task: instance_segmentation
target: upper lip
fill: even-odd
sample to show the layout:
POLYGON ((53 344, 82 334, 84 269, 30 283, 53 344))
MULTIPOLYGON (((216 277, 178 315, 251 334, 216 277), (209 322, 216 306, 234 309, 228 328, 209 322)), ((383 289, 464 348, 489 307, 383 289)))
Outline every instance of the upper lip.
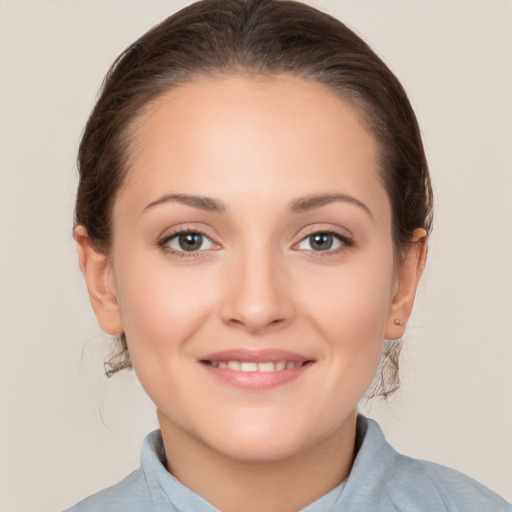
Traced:
POLYGON ((240 348, 237 349, 232 349, 215 352, 200 358, 201 361, 208 361, 212 362, 219 361, 235 361, 254 362, 258 363, 263 362, 273 362, 280 361, 303 362, 310 361, 312 359, 293 352, 279 349, 265 349, 255 350, 240 348))

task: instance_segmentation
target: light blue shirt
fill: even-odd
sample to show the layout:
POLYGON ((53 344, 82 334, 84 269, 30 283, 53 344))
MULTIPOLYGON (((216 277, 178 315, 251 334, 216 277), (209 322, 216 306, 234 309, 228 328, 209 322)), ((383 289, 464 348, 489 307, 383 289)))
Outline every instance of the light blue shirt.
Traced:
MULTIPOLYGON (((512 512, 512 506, 495 493, 464 474, 437 464, 410 458, 399 454, 387 443, 379 426, 375 421, 359 415, 357 425, 357 443, 359 447, 355 461, 349 477, 341 484, 305 508, 300 512, 504 512, 512 512)), ((117 484, 87 498, 71 508, 66 512, 220 512, 215 507, 176 480, 166 469, 164 449, 160 431, 149 433, 144 442, 141 454, 141 467, 117 484)))

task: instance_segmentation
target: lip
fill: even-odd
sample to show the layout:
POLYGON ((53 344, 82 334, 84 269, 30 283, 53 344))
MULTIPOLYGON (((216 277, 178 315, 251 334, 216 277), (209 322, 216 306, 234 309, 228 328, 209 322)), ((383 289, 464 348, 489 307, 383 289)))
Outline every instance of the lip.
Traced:
POLYGON ((313 364, 315 360, 293 352, 277 349, 252 350, 248 349, 232 349, 211 353, 197 360, 208 373, 225 384, 243 389, 261 391, 271 389, 291 382, 302 376, 313 364), (264 363, 285 361, 301 365, 290 368, 269 372, 253 371, 248 372, 224 367, 214 367, 209 363, 217 363, 221 361, 234 361, 256 363, 264 363))
POLYGON ((235 360, 240 361, 255 362, 257 363, 262 362, 283 361, 281 360, 296 362, 305 362, 312 359, 293 352, 277 349, 265 349, 255 350, 240 348, 221 351, 209 354, 201 358, 201 361, 210 361, 214 362, 218 361, 235 360))

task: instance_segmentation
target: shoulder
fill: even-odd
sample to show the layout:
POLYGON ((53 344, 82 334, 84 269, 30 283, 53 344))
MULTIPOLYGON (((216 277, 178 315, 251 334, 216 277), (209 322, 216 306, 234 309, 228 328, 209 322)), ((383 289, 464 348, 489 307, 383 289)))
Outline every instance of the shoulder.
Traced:
POLYGON ((118 483, 86 498, 64 512, 139 512, 143 510, 147 512, 155 512, 163 510, 169 511, 174 509, 167 494, 163 489, 167 487, 170 495, 180 495, 180 489, 178 485, 165 469, 165 455, 160 432, 157 430, 150 433, 144 440, 141 452, 141 466, 118 483))
POLYGON ((497 512, 512 512, 512 507, 506 501, 494 492, 470 477, 453 469, 431 462, 415 459, 397 454, 387 485, 387 492, 391 501, 398 504, 405 510, 419 510, 418 505, 431 504, 432 510, 475 512, 486 510, 497 512))
POLYGON ((401 455, 393 449, 385 439, 379 426, 374 421, 363 419, 366 423, 366 432, 360 451, 362 469, 371 467, 375 479, 379 480, 385 493, 385 499, 390 505, 390 510, 406 510, 410 512, 427 510, 453 512, 457 511, 470 512, 492 511, 497 512, 512 512, 512 506, 493 491, 466 475, 442 465, 401 455), (375 458, 378 454, 381 464, 375 464, 375 458))
POLYGON ((146 504, 151 503, 151 497, 148 488, 145 484, 143 472, 139 468, 118 483, 86 498, 64 512, 127 512, 131 511, 142 510, 141 505, 145 506, 144 510, 148 509, 146 504))

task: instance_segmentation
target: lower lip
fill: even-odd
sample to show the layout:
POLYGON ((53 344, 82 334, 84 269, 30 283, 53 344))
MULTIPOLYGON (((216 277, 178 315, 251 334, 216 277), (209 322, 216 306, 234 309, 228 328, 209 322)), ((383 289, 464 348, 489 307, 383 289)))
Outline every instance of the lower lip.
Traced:
POLYGON ((271 372, 245 372, 224 368, 217 368, 204 363, 200 363, 212 376, 227 384, 236 387, 249 390, 267 390, 292 382, 300 377, 312 366, 313 362, 309 362, 299 367, 271 372))

